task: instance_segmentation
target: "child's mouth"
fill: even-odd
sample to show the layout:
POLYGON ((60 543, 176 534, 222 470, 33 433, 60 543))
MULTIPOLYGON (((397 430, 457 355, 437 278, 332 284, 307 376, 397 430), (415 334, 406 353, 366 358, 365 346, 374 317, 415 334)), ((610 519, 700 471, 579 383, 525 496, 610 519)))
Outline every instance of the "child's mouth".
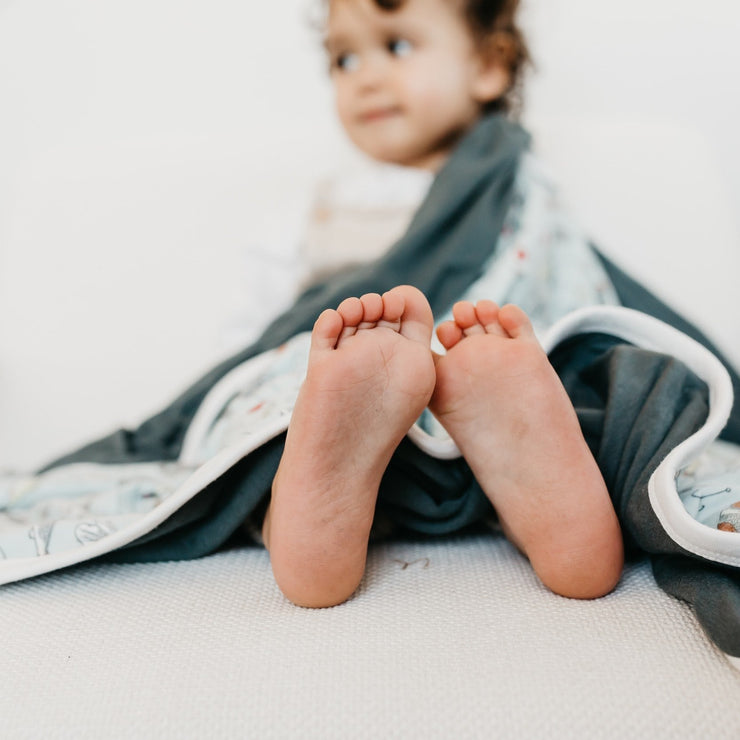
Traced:
POLYGON ((368 110, 360 115, 360 119, 362 123, 371 123, 386 120, 399 114, 401 110, 397 107, 386 107, 384 108, 377 108, 368 110))

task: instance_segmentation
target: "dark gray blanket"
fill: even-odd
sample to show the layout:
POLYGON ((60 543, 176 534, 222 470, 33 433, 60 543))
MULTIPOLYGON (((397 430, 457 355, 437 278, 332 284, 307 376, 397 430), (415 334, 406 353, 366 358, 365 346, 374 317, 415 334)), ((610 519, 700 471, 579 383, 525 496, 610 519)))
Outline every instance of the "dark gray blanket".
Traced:
MULTIPOLYGON (((485 119, 464 139, 437 178, 404 237, 380 260, 306 290, 289 310, 275 320, 255 344, 218 365, 160 412, 133 430, 121 430, 53 462, 47 468, 81 461, 115 463, 177 459, 189 424, 205 395, 221 377, 250 357, 277 346, 299 332, 309 330, 322 309, 336 306, 346 296, 385 291, 398 284, 413 284, 425 293, 436 317, 444 313, 480 275, 494 248, 511 200, 519 159, 529 143, 525 131, 497 115, 485 119)), ((703 382, 673 358, 635 348, 609 335, 589 334, 572 337, 554 350, 550 358, 572 399, 588 443, 602 471, 622 525, 628 552, 652 554, 656 578, 663 589, 692 603, 703 626, 723 651, 740 658, 740 575, 686 553, 665 534, 648 501, 647 481, 666 453, 702 425, 708 413, 707 390, 703 382)), ((106 558, 120 562, 184 559, 205 555, 224 545, 247 516, 265 505, 282 450, 282 435, 247 456, 154 531, 106 558)), ((464 460, 437 461, 404 439, 383 478, 378 500, 378 515, 415 532, 433 535, 455 532, 491 514, 491 508, 464 460)), ((705 336, 599 253, 623 305, 643 311, 677 327, 720 355, 705 336)), ((732 417, 722 436, 740 444, 740 378, 728 364, 736 394, 732 417)))

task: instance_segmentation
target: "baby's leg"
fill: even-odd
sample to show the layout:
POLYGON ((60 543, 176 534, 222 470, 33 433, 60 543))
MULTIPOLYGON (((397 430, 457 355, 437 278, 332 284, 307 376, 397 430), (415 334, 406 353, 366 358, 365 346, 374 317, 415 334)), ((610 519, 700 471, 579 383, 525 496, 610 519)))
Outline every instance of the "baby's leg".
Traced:
POLYGON ((429 401, 436 380, 430 346, 433 318, 425 296, 413 287, 400 286, 383 295, 373 294, 347 299, 336 309, 323 312, 314 326, 306 379, 301 389, 288 430, 284 452, 272 487, 272 496, 263 530, 276 581, 285 595, 296 604, 313 607, 332 606, 352 596, 364 573, 368 542, 380 480, 396 448, 429 401))
POLYGON ((438 328, 438 336, 448 352, 436 358, 437 382, 430 408, 454 439, 481 486, 497 510, 505 534, 526 554, 543 583, 556 593, 575 598, 594 598, 610 592, 617 584, 623 565, 623 546, 618 521, 598 467, 584 439, 571 401, 536 339, 529 320, 521 309, 510 305, 500 308, 488 300, 475 305, 463 301, 453 308, 454 321, 446 322, 438 328))

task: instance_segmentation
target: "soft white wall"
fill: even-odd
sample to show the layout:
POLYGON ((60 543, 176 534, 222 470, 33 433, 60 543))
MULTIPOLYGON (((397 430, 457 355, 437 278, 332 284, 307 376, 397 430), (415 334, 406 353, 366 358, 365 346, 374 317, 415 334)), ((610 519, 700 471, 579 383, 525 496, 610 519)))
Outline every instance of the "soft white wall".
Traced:
POLYGON ((533 48, 540 67, 530 86, 529 107, 533 114, 566 112, 610 116, 636 115, 667 119, 702 133, 709 141, 723 176, 731 192, 732 207, 740 213, 740 146, 736 134, 740 111, 740 44, 740 4, 732 0, 627 0, 612 2, 589 0, 524 0, 533 48))
POLYGON ((309 34, 303 1, 254 4, 234 1, 126 0, 102 3, 91 0, 33 0, 0 4, 0 464, 35 465, 54 454, 156 410, 229 349, 249 321, 244 296, 258 295, 267 306, 259 323, 287 299, 290 286, 275 275, 290 268, 290 251, 296 240, 294 215, 333 144, 324 124, 331 114, 315 39, 309 34), (272 249, 272 275, 256 274, 247 259, 251 251, 272 249))
MULTIPOLYGON (((343 145, 332 112, 317 39, 308 29, 308 10, 316 0, 249 3, 232 0, 23 0, 0 0, 0 464, 34 465, 93 436, 155 410, 241 338, 257 330, 265 315, 289 299, 290 284, 277 276, 289 271, 305 194, 314 178, 338 159, 343 145), (272 258, 269 278, 250 267, 248 254, 258 252, 272 258), (270 309, 250 320, 247 296, 270 309)), ((666 119, 705 138, 710 165, 718 171, 735 213, 740 202, 740 146, 736 140, 739 7, 730 0, 706 0, 699 11, 691 0, 607 3, 590 0, 526 0, 526 19, 540 71, 530 82, 529 107, 532 117, 545 120, 582 116, 666 119)), ((587 222, 604 223, 586 196, 580 207, 587 222)), ((734 338, 734 326, 719 333, 734 338)))

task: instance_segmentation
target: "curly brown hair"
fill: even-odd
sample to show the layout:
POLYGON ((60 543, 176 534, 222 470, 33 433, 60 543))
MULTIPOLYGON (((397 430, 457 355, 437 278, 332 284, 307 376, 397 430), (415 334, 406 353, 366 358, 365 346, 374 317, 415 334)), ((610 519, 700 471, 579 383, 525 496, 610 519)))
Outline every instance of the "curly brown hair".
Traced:
MULTIPOLYGON (((523 103, 523 80, 527 67, 532 64, 532 59, 523 33, 516 20, 521 0, 454 0, 460 5, 466 21, 478 47, 496 53, 508 69, 510 82, 506 92, 499 98, 488 103, 485 108, 486 112, 502 112, 517 116, 521 111, 523 103)), ((406 0, 371 0, 383 11, 392 12, 403 6, 406 0)), ((327 6, 331 0, 325 0, 327 6)))

